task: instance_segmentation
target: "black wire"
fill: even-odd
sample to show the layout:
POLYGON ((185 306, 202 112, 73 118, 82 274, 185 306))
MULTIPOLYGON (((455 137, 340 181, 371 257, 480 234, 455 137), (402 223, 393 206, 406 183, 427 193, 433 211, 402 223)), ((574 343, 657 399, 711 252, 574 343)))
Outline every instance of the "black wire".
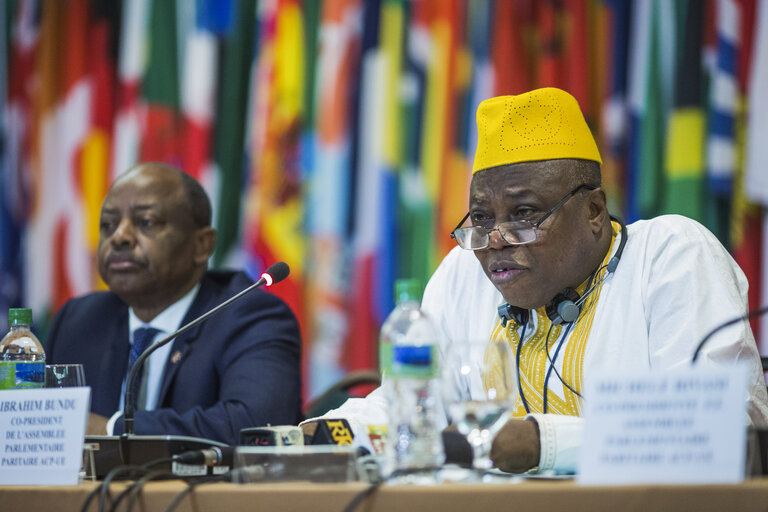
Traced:
MULTIPOLYGON (((137 472, 142 474, 146 474, 149 468, 155 465, 172 461, 173 457, 153 460, 148 463, 141 466, 135 465, 123 465, 117 466, 111 470, 99 484, 97 487, 92 490, 86 498, 81 508, 81 512, 86 512, 96 495, 100 495, 99 504, 99 511, 105 511, 109 489, 109 485, 119 476, 124 473, 137 472)), ((124 494, 132 489, 137 483, 133 483, 116 498, 118 504, 124 498, 124 494)), ((116 504, 113 503, 111 509, 116 509, 116 504)))
POLYGON ((163 464, 174 461, 174 457, 167 457, 153 460, 141 466, 141 469, 147 473, 131 484, 116 497, 109 512, 116 511, 119 504, 127 495, 130 498, 126 507, 127 512, 132 510, 136 499, 143 489, 143 486, 149 481, 159 477, 177 477, 167 470, 157 470, 149 471, 149 468, 161 464, 163 464))
POLYGON ((129 499, 126 506, 126 511, 132 510, 136 499, 143 489, 144 486, 147 482, 160 476, 169 475, 170 473, 165 470, 155 470, 153 471, 149 471, 142 477, 136 480, 118 495, 113 502, 110 512, 116 512, 120 503, 124 498, 128 497, 129 499))
MULTIPOLYGON (((554 361, 550 355, 548 347, 548 341, 552 328, 551 324, 545 340, 545 352, 550 364, 550 370, 554 370, 555 374, 564 386, 584 401, 584 397, 567 383, 560 374, 555 365, 554 361)), ((569 324, 565 332, 561 341, 561 346, 570 331, 570 329, 573 324, 569 324)), ((546 378, 545 379, 544 394, 547 395, 547 388, 548 378, 550 374, 548 370, 546 378)), ((544 403, 545 413, 546 411, 546 399, 544 403)), ((559 347, 556 353, 558 353, 559 347)))
POLYGON ((187 482, 187 486, 182 491, 177 494, 171 502, 166 509, 166 512, 173 512, 183 499, 193 491, 194 487, 193 482, 187 482))
POLYGON ((87 510, 87 506, 94 495, 99 494, 99 504, 98 508, 99 512, 106 512, 106 503, 109 492, 109 487, 112 482, 118 475, 132 471, 141 471, 141 467, 134 465, 124 465, 122 466, 117 466, 110 471, 96 489, 92 492, 93 496, 89 495, 82 509, 80 509, 84 512, 87 510))
POLYGON ((693 354, 691 364, 693 365, 697 360, 702 349, 708 340, 712 338, 716 333, 725 328, 740 322, 745 321, 757 316, 765 314, 768 310, 768 306, 764 306, 758 309, 753 310, 742 316, 730 320, 717 326, 708 333, 700 342, 697 346, 693 354))
POLYGON ((518 393, 520 397, 526 413, 530 414, 530 410, 521 385, 520 368, 521 351, 524 341, 525 334, 527 325, 527 324, 523 324, 522 333, 520 336, 516 353, 516 368, 518 388, 518 393))
POLYGON ((426 472, 437 472, 442 466, 438 466, 436 467, 431 467, 407 469, 399 469, 394 471, 387 477, 372 483, 361 491, 355 494, 350 502, 344 507, 343 512, 353 512, 360 504, 363 501, 377 490, 382 484, 401 476, 406 476, 412 474, 416 474, 426 472))
POLYGON ((162 458, 153 460, 142 465, 142 468, 147 468, 147 469, 156 465, 174 461, 177 457, 169 457, 165 458, 162 458))
POLYGON ((204 484, 222 482, 227 482, 232 480, 231 472, 226 474, 218 476, 214 478, 204 478, 187 481, 187 487, 177 494, 165 510, 165 512, 173 512, 187 495, 191 494, 195 487, 204 484))
POLYGON ((344 507, 343 512, 353 512, 364 500, 375 492, 388 478, 371 484, 362 490, 355 494, 351 501, 344 507))

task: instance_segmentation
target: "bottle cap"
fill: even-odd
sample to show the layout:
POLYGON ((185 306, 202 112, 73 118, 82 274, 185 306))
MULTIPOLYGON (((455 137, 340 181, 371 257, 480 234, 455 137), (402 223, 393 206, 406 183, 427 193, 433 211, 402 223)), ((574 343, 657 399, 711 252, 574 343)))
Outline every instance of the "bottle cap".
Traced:
POLYGON ((8 321, 9 325, 31 325, 32 321, 32 310, 28 308, 9 308, 8 321))
POLYGON ((406 279, 398 279, 395 283, 395 301, 397 304, 408 301, 420 301, 422 294, 422 289, 420 280, 412 278, 406 279))

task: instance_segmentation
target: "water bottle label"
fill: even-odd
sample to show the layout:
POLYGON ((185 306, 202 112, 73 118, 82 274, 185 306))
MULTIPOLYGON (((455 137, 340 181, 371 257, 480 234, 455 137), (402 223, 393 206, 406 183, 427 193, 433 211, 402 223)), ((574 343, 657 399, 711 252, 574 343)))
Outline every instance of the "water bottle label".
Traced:
POLYGON ((45 362, 39 361, 5 361, 0 363, 0 390, 40 388, 45 387, 45 362))
POLYGON ((397 378, 420 378, 427 379, 437 377, 436 350, 435 345, 410 346, 402 346, 394 345, 391 352, 390 369, 390 376, 397 378))

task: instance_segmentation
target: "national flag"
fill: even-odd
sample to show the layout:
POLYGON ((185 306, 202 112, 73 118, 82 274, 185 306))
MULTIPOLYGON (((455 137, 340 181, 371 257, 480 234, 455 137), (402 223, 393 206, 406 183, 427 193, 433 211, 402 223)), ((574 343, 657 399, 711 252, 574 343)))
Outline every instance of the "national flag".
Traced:
POLYGON ((232 22, 232 0, 199 0, 195 2, 180 2, 178 15, 182 29, 181 39, 185 42, 179 52, 179 59, 182 64, 180 85, 182 125, 182 131, 180 145, 182 149, 182 159, 181 168, 204 184, 209 191, 213 188, 212 159, 211 152, 212 140, 212 131, 216 94, 216 84, 219 51, 216 30, 226 30, 228 24, 232 22))
POLYGON ((396 87, 392 91, 389 86, 397 83, 403 32, 403 7, 401 1, 368 1, 363 4, 363 21, 359 69, 361 78, 357 104, 353 110, 352 171, 353 200, 350 220, 352 253, 351 258, 351 284, 347 295, 348 333, 345 345, 343 362, 346 371, 377 368, 378 331, 382 318, 377 307, 378 285, 391 286, 393 261, 382 241, 382 216, 392 211, 390 189, 387 185, 384 153, 385 135, 391 126, 388 122, 397 116, 397 105, 386 100, 396 96, 396 87), (386 111, 389 107, 395 107, 387 117, 386 111))
MULTIPOLYGON (((747 274, 750 284, 750 308, 762 307, 768 300, 768 270, 766 266, 768 235, 764 230, 768 227, 768 223, 765 218, 765 207, 768 202, 768 182, 766 178, 765 163, 768 156, 768 121, 768 102, 765 97, 765 92, 768 85, 768 0, 758 0, 755 16, 747 18, 751 13, 745 13, 745 19, 754 19, 754 42, 751 46, 751 64, 749 72, 745 74, 748 80, 747 91, 747 131, 745 177, 745 195, 762 206, 758 209, 755 205, 742 209, 746 217, 744 225, 744 236, 736 254, 737 260, 747 274)), ((768 353, 768 325, 763 317, 755 334, 763 354, 768 353)))
MULTIPOLYGON (((492 4, 483 0, 471 0, 468 5, 468 32, 467 37, 472 58, 471 74, 465 114, 460 121, 460 126, 464 126, 463 134, 466 156, 469 163, 473 160, 477 144, 478 131, 475 119, 478 106, 482 101, 495 95, 514 94, 517 87, 522 87, 516 82, 526 78, 522 55, 507 50, 521 44, 517 37, 517 31, 513 30, 514 18, 507 8, 516 4, 509 2, 499 2, 492 4), (502 48, 498 53, 496 48, 502 48)), ((468 197, 458 203, 463 207, 467 207, 468 197)), ((465 172, 471 172, 470 165, 465 172)))
POLYGON ((602 161, 602 179, 609 201, 609 211, 624 212, 626 185, 628 135, 629 129, 628 100, 628 77, 630 10, 628 2, 621 0, 612 0, 607 2, 604 22, 609 33, 605 38, 604 45, 612 50, 606 54, 605 62, 609 63, 606 93, 602 107, 602 117, 598 139, 602 161))
POLYGON ((244 235, 249 269, 252 273, 282 259, 291 267, 291 275, 273 292, 283 298, 297 315, 306 340, 306 320, 303 314, 303 275, 305 252, 305 242, 303 230, 303 187, 300 163, 300 147, 304 106, 304 83, 303 23, 301 6, 298 0, 273 0, 259 3, 258 20, 259 41, 254 74, 252 78, 249 148, 251 170, 246 199, 247 213, 244 235))
POLYGON ((112 159, 113 138, 112 133, 116 108, 115 89, 117 73, 117 39, 119 35, 120 15, 119 5, 111 2, 90 2, 93 10, 90 26, 87 32, 87 71, 91 89, 90 124, 82 150, 81 163, 81 171, 78 183, 81 190, 81 208, 85 221, 85 243, 91 258, 90 262, 92 270, 90 288, 103 286, 96 272, 96 255, 99 233, 101 204, 108 190, 110 183, 110 166, 112 159))
POLYGON ((592 92, 603 85, 598 79, 592 80, 594 71, 592 64, 595 55, 590 49, 590 34, 596 33, 590 21, 588 0, 566 0, 563 4, 560 27, 560 36, 562 57, 561 62, 562 70, 561 87, 575 97, 586 119, 590 122, 598 121, 592 106, 593 96, 592 92))
POLYGON ((25 275, 25 292, 28 304, 42 317, 58 309, 68 298, 91 291, 93 282, 92 256, 88 251, 82 192, 82 156, 91 121, 92 86, 88 76, 87 37, 90 17, 87 0, 74 0, 66 5, 53 1, 43 3, 40 38, 40 53, 37 60, 39 81, 43 89, 37 98, 36 115, 36 137, 32 152, 40 156, 34 168, 35 193, 27 235, 27 267, 35 270, 25 275))
POLYGON ((768 102, 765 92, 768 88, 768 2, 764 0, 758 0, 757 17, 755 21, 755 40, 749 85, 746 175, 746 188, 749 198, 764 205, 768 205, 768 173, 765 168, 768 157, 768 102))
POLYGON ((306 231, 312 239, 308 254, 311 273, 307 276, 305 292, 306 304, 309 316, 306 320, 312 345, 307 353, 310 361, 309 376, 309 388, 312 392, 326 389, 344 374, 342 363, 343 345, 349 331, 345 309, 349 283, 350 254, 347 240, 351 204, 351 114, 354 103, 354 87, 360 78, 358 69, 362 18, 361 2, 357 0, 325 0, 322 5, 321 26, 317 59, 315 93, 315 132, 311 143, 312 163, 311 173, 307 177, 310 193, 303 204, 307 210, 306 231))
MULTIPOLYGON (((13 4, 4 2, 0 8, 0 112, 1 117, 0 160, 0 181, 2 185, 0 192, 0 311, 6 311, 8 307, 19 307, 26 303, 23 293, 24 258, 22 237, 28 218, 30 205, 32 166, 30 151, 33 141, 33 90, 31 86, 35 71, 35 59, 39 38, 38 24, 40 4, 33 0, 26 0, 13 4), (12 74, 7 72, 9 68, 15 70, 12 74)), ((0 322, 0 329, 6 328, 5 315, 0 322)))
POLYGON ((673 109, 668 120, 667 139, 664 167, 664 182, 662 211, 666 213, 677 213, 703 222, 703 207, 704 193, 703 184, 706 122, 703 108, 702 73, 703 4, 697 0, 684 2, 681 14, 684 21, 684 27, 680 36, 680 51, 676 71, 673 109))
POLYGON ((711 189, 720 195, 727 196, 731 194, 734 169, 736 163, 735 146, 735 120, 739 98, 739 92, 737 72, 739 36, 741 29, 740 9, 737 0, 716 0, 716 39, 714 67, 711 71, 709 91, 709 109, 707 123, 707 146, 706 158, 708 181, 711 189))
POLYGON ((629 59, 629 77, 628 94, 629 122, 627 178, 626 184, 627 222, 656 215, 660 207, 660 183, 662 174, 665 116, 670 102, 674 47, 674 15, 670 3, 647 0, 638 0, 633 3, 629 59))
POLYGON ((217 240, 213 260, 213 266, 243 267, 244 255, 240 252, 242 208, 246 179, 247 165, 243 156, 245 152, 246 124, 248 97, 250 70, 255 50, 256 0, 240 0, 235 2, 233 18, 226 27, 221 29, 221 61, 218 75, 215 124, 213 132, 213 158, 217 176, 215 190, 214 224, 217 231, 217 240))
POLYGON ((180 76, 176 0, 149 0, 148 38, 146 69, 141 79, 140 90, 143 112, 141 138, 139 148, 140 161, 155 161, 164 162, 180 168, 183 167, 184 157, 182 146, 183 135, 181 109, 180 76))
MULTIPOLYGON (((490 46, 487 51, 491 56, 493 71, 493 89, 491 93, 483 96, 482 101, 492 96, 521 94, 532 89, 535 79, 532 69, 533 59, 529 50, 530 44, 526 44, 525 35, 533 33, 533 9, 525 2, 488 2, 481 0, 470 4, 470 16, 476 18, 477 11, 492 9, 490 21, 492 29, 485 34, 474 32, 473 47, 479 43, 478 39, 491 34, 490 46)), ((470 119, 471 124, 475 124, 474 119, 470 119)))
POLYGON ((138 163, 140 152, 140 143, 145 113, 145 108, 140 99, 141 82, 147 65, 147 33, 150 11, 150 0, 133 0, 123 3, 121 23, 117 75, 116 108, 113 131, 114 135, 111 170, 108 181, 112 182, 120 174, 138 163))
POLYGON ((395 141, 385 144, 385 154, 390 165, 397 165, 398 204, 395 230, 396 236, 390 237, 390 243, 397 252, 396 276, 423 279, 430 275, 434 238, 435 212, 423 170, 423 160, 426 132, 426 103, 428 74, 433 53, 427 6, 425 2, 406 3, 407 10, 403 72, 399 87, 403 121, 398 125, 389 124, 400 127, 400 156, 395 153, 395 141))

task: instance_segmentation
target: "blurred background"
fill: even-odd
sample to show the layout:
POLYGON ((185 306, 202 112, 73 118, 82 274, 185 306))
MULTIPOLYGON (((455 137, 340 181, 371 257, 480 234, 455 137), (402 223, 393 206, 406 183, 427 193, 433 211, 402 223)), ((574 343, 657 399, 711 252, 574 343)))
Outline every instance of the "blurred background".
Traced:
MULTIPOLYGON (((94 268, 100 205, 113 178, 139 161, 162 161, 176 165, 200 180, 211 196, 219 239, 212 266, 244 267, 253 275, 278 259, 291 266, 289 280, 273 288, 299 315, 304 340, 305 398, 313 397, 350 370, 376 367, 378 327, 393 306, 393 280, 404 276, 426 280, 453 244, 448 234, 465 213, 476 132, 474 113, 481 99, 546 86, 562 87, 578 98, 602 152, 604 184, 613 212, 628 221, 677 212, 703 222, 726 245, 750 279, 750 308, 764 303, 764 206, 768 197, 768 1, 762 0, 97 0, 1 0, 0 5, 0 311, 10 306, 32 307, 42 339, 51 317, 69 297, 104 287, 94 268)), ((752 325, 761 340, 760 324, 752 325)))

